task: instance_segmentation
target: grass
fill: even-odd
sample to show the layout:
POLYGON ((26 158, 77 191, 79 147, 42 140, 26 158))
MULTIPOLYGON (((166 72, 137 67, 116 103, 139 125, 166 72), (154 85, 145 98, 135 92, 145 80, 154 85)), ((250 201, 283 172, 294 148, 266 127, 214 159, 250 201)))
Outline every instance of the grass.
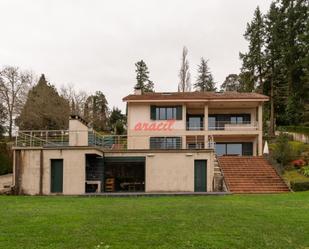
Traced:
POLYGON ((109 198, 97 197, 40 197, 18 196, 0 196, 0 248, 59 248, 63 249, 70 248, 74 249, 85 248, 177 248, 181 249, 194 248, 200 249, 220 248, 225 249, 238 248, 285 248, 309 248, 309 192, 273 195, 242 195, 224 196, 168 197, 109 198))
POLYGON ((284 178, 290 182, 291 181, 297 181, 301 182, 308 181, 309 183, 309 177, 307 177, 300 173, 298 169, 293 169, 291 170, 286 170, 283 175, 283 179, 284 178))

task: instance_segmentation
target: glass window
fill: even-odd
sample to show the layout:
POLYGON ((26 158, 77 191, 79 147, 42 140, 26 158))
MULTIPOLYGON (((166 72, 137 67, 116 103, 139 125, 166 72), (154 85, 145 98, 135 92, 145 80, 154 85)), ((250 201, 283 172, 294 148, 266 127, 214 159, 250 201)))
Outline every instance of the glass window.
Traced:
POLYGON ((177 109, 173 107, 169 107, 167 108, 166 109, 166 118, 167 120, 176 119, 175 114, 176 114, 176 110, 174 109, 177 109))
POLYGON ((177 107, 156 107, 155 111, 156 115, 156 120, 168 120, 177 119, 177 107))
POLYGON ((179 137, 151 137, 150 140, 150 149, 181 149, 181 138, 179 137))
POLYGON ((203 126, 202 125, 202 117, 189 117, 189 123, 188 121, 189 128, 188 126, 189 130, 201 130, 203 126))
POLYGON ((237 117, 231 117, 231 124, 236 124, 237 122, 237 117))
POLYGON ((216 154, 219 156, 225 155, 226 153, 226 144, 222 144, 216 143, 215 148, 216 146, 216 154))
POLYGON ((161 120, 166 120, 166 108, 162 107, 164 108, 161 107, 160 109, 159 118, 161 120))
POLYGON ((243 122, 243 117, 239 116, 238 118, 237 116, 237 122, 238 124, 242 124, 243 122))
POLYGON ((242 144, 227 144, 227 153, 225 154, 232 155, 242 155, 242 144))
POLYGON ((214 117, 208 117, 208 129, 211 130, 216 130, 216 118, 214 117))

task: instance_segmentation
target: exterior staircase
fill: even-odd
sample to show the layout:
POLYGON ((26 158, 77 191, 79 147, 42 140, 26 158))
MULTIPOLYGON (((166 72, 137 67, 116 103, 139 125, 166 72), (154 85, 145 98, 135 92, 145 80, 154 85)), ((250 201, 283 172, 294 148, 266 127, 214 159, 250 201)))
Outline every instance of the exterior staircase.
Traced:
POLYGON ((290 191, 288 187, 267 160, 262 157, 238 156, 222 156, 218 158, 219 165, 224 175, 225 182, 229 191, 233 193, 271 193, 288 192, 290 191))

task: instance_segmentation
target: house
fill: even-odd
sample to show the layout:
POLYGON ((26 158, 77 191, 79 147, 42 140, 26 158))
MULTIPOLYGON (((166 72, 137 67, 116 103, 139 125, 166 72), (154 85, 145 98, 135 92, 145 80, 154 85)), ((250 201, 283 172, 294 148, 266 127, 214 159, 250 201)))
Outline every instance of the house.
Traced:
POLYGON ((268 163, 261 157, 263 145, 262 130, 262 105, 269 97, 257 93, 217 92, 178 92, 144 93, 136 89, 135 93, 127 96, 123 99, 127 104, 127 136, 102 135, 87 126, 87 122, 78 116, 70 116, 69 131, 19 131, 14 149, 14 182, 17 193, 50 195, 48 194, 82 195, 87 193, 122 192, 206 192, 230 190, 237 192, 279 192, 288 190, 286 186, 268 163), (237 167, 245 166, 241 171, 237 171, 237 167), (240 173, 247 170, 247 174, 240 173))

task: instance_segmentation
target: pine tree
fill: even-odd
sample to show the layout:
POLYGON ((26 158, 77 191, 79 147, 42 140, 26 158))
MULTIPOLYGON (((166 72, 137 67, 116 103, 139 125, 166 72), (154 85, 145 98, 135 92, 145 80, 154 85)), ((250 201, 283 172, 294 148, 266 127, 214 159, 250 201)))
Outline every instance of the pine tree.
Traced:
POLYGON ((242 68, 242 72, 246 72, 246 71, 251 73, 255 83, 255 87, 262 88, 263 86, 264 70, 263 72, 265 62, 264 57, 263 48, 264 50, 264 35, 265 31, 264 26, 264 19, 260 10, 258 6, 254 13, 254 17, 250 24, 248 22, 244 37, 249 43, 249 50, 246 54, 240 53, 240 57, 243 61, 242 68))
POLYGON ((90 122, 94 129, 98 131, 103 131, 107 130, 108 118, 108 103, 105 96, 101 91, 97 91, 94 95, 89 96, 86 101, 84 111, 84 116, 86 120, 90 122))
POLYGON ((62 97, 58 93, 56 89, 53 85, 49 84, 45 78, 44 74, 42 74, 37 84, 29 91, 28 95, 27 100, 22 110, 20 115, 16 121, 20 129, 35 130, 49 130, 68 129, 68 122, 70 111, 69 103, 62 97))
POLYGON ((188 53, 188 49, 185 47, 183 47, 181 63, 181 67, 179 73, 180 83, 179 81, 178 88, 178 92, 190 92, 191 90, 191 84, 190 80, 191 76, 189 70, 189 63, 187 57, 188 53))
POLYGON ((114 107, 111 112, 109 119, 109 126, 113 132, 115 134, 120 135, 124 133, 125 132, 126 116, 120 112, 122 111, 116 107, 114 107))
POLYGON ((153 92, 154 90, 154 84, 149 78, 149 72, 148 68, 146 64, 142 59, 141 61, 139 61, 135 64, 136 68, 135 72, 137 73, 136 78, 137 82, 135 86, 136 89, 141 89, 143 93, 144 92, 153 92))
POLYGON ((198 67, 198 74, 196 82, 194 85, 195 90, 203 92, 206 91, 215 91, 216 89, 214 80, 207 63, 209 61, 206 61, 202 56, 200 65, 198 67))

